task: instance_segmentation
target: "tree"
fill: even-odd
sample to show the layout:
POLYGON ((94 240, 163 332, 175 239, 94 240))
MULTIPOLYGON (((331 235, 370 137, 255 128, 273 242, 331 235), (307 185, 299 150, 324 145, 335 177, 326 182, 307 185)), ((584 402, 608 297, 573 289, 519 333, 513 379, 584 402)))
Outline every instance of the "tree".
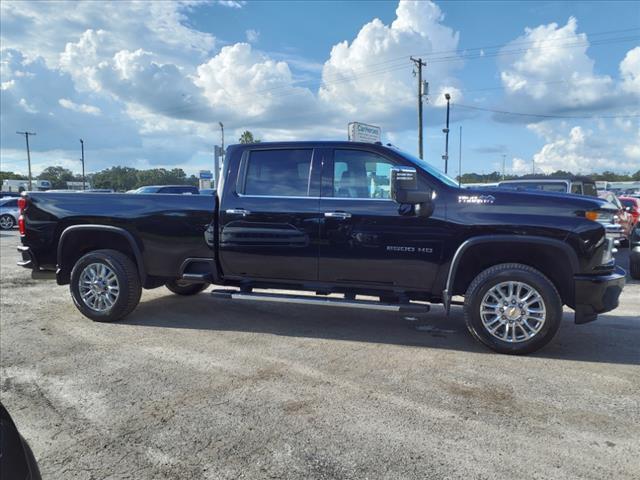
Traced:
POLYGON ((74 175, 71 170, 65 168, 61 166, 53 166, 45 168, 38 176, 38 179, 46 180, 50 181, 53 189, 66 189, 67 187, 66 182, 74 180, 74 175))
POLYGON ((5 180, 28 180, 27 176, 19 174, 9 171, 0 171, 0 184, 5 180))
POLYGON ((256 143, 260 143, 261 140, 257 139, 255 139, 251 131, 245 130, 242 134, 239 139, 239 143, 244 144, 256 143))

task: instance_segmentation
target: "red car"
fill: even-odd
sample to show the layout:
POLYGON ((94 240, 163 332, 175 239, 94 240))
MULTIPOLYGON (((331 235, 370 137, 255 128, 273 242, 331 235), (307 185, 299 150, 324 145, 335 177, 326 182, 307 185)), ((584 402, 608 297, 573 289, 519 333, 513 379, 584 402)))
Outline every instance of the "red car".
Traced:
POLYGON ((631 214, 626 209, 618 198, 613 192, 607 191, 598 191, 598 197, 605 200, 614 205, 618 208, 617 218, 613 221, 622 227, 622 238, 620 238, 620 242, 626 244, 633 228, 633 219, 631 214))
POLYGON ((640 199, 632 197, 621 196, 619 199, 621 203, 627 212, 631 215, 632 219, 632 224, 636 225, 640 219, 640 199))

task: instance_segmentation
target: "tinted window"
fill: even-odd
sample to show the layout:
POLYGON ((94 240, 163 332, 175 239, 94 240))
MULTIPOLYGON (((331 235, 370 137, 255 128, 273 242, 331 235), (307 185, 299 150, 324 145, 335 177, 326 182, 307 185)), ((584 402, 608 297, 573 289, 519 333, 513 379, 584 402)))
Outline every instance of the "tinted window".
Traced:
POLYGON ((567 188, 566 184, 562 183, 550 183, 522 182, 514 182, 512 183, 502 183, 498 186, 505 188, 517 189, 534 190, 538 190, 551 192, 567 193, 567 188))
POLYGON ((394 164, 389 160, 374 153, 356 150, 334 150, 334 173, 333 196, 340 198, 357 198, 390 199, 390 171, 394 164))
POLYGON ((621 202, 623 206, 628 207, 632 207, 632 208, 636 206, 635 203, 635 201, 631 199, 620 199, 620 203, 621 202))
POLYGON ((246 172, 244 194, 249 195, 280 196, 307 196, 308 192, 312 153, 311 149, 284 149, 280 150, 270 150, 252 151, 249 157, 246 172))
POLYGON ((583 193, 582 189, 582 185, 578 183, 573 183, 571 187, 571 193, 577 194, 581 194, 583 193))
POLYGON ((18 203, 17 205, 17 200, 9 200, 7 201, 2 203, 0 206, 9 208, 16 207, 17 209, 18 203))
POLYGON ((596 197, 598 196, 597 189, 595 183, 585 183, 583 184, 584 192, 582 192, 586 195, 596 197))

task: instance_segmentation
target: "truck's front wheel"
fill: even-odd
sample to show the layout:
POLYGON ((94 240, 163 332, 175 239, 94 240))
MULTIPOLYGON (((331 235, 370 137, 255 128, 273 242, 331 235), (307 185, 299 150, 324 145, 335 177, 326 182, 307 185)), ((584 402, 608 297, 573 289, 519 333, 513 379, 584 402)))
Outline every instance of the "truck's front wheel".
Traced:
POLYGON ((533 268, 525 265, 512 263, 493 266, 482 272, 473 280, 466 292, 464 310, 467 327, 474 337, 490 348, 500 353, 517 354, 531 353, 541 348, 549 342, 557 332, 562 318, 562 301, 554 285, 545 275, 533 268))
POLYGON ((136 266, 130 258, 118 251, 105 249, 91 252, 86 254, 77 261, 71 272, 70 287, 71 294, 75 304, 82 314, 95 321, 106 322, 113 322, 121 319, 133 311, 139 302, 141 294, 141 285, 136 266))

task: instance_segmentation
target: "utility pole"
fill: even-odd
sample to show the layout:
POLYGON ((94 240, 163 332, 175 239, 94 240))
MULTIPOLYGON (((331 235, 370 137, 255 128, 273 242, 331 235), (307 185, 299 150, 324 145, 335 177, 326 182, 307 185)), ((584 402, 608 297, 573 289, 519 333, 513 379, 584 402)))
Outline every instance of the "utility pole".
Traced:
POLYGON ((502 154, 502 180, 505 180, 506 162, 506 154, 502 154))
POLYGON ((462 162, 462 125, 460 125, 459 130, 459 187, 461 187, 461 180, 462 174, 461 170, 462 162))
POLYGON ((16 132, 17 134, 25 136, 27 153, 28 165, 28 175, 29 189, 31 192, 32 188, 32 181, 31 162, 30 157, 29 136, 32 135, 37 135, 35 134, 37 133, 33 132, 23 131, 25 132, 16 132))
POLYGON ((448 157, 449 131, 450 106, 450 98, 451 98, 449 93, 445 93, 445 98, 447 102, 446 119, 446 128, 442 130, 445 134, 445 153, 442 157, 445 162, 444 169, 444 173, 447 174, 448 172, 448 157))
MULTIPOLYGON (((419 154, 419 158, 423 159, 423 92, 422 71, 422 67, 427 65, 421 58, 417 58, 411 57, 410 56, 410 60, 417 66, 418 88, 418 138, 419 154)), ((415 70, 414 73, 415 76, 415 70)))
POLYGON ((82 190, 86 190, 85 175, 85 169, 84 148, 84 144, 83 139, 80 139, 81 148, 81 152, 82 172, 82 190))

